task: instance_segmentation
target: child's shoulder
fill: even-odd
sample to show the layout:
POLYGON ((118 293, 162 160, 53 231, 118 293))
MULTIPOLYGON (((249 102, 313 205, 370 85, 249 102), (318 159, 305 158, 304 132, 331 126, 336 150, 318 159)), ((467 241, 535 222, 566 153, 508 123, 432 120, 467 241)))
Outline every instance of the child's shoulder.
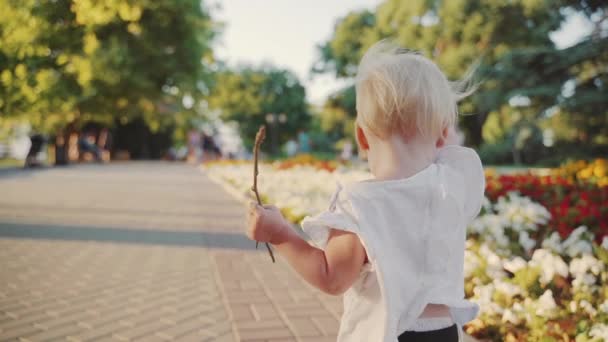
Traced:
POLYGON ((479 156, 474 149, 461 146, 457 145, 448 145, 438 150, 437 159, 437 163, 444 163, 453 164, 453 166, 465 167, 474 168, 482 168, 482 164, 479 156))

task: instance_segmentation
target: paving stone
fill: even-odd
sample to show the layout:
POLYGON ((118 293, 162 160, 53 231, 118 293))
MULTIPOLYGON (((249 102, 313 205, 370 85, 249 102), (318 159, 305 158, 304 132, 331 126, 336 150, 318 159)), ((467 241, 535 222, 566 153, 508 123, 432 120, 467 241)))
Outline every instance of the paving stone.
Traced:
POLYGON ((255 251, 254 243, 246 240, 242 234, 243 206, 193 167, 177 163, 134 162, 108 165, 83 165, 39 171, 25 171, 17 177, 0 176, 0 260, 4 266, 0 281, 0 341, 22 338, 33 341, 42 340, 86 341, 90 340, 203 341, 235 342, 248 340, 303 341, 308 335, 322 338, 335 336, 337 325, 333 301, 304 283, 280 257, 276 264, 270 263, 264 249, 255 251))
POLYGON ((48 341, 60 338, 64 338, 73 334, 76 334, 80 332, 86 331, 86 329, 74 323, 69 323, 71 324, 66 324, 52 327, 51 329, 47 329, 43 331, 37 333, 25 335, 24 338, 33 341, 48 341))

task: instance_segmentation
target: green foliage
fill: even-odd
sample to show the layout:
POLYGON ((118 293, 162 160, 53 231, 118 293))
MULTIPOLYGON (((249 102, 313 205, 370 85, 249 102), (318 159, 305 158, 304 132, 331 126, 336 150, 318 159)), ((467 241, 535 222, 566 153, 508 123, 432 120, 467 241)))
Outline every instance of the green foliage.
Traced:
POLYGON ((354 86, 350 86, 337 92, 329 97, 318 114, 321 130, 326 133, 328 137, 337 140, 343 137, 347 137, 354 138, 354 129, 356 114, 356 95, 354 86))
POLYGON ((514 51, 505 56, 496 69, 495 76, 501 80, 501 86, 511 93, 531 98, 531 106, 535 111, 536 119, 546 127, 554 130, 556 135, 555 140, 599 148, 592 156, 608 153, 608 57, 605 52, 608 48, 608 36, 592 36, 571 47, 561 50, 552 47, 514 51))
POLYGON ((356 73, 358 62, 367 47, 371 44, 372 32, 376 21, 375 14, 369 11, 365 10, 360 12, 351 12, 341 19, 336 26, 333 39, 325 43, 318 46, 321 57, 313 67, 313 72, 321 73, 330 72, 334 73, 338 77, 353 77, 356 73), (366 37, 368 41, 365 41, 366 37))
MULTIPOLYGON (((367 11, 351 12, 337 22, 333 36, 319 47, 319 59, 313 67, 313 72, 330 73, 342 78, 351 79, 356 73, 356 66, 364 51, 378 40, 388 38, 405 47, 419 51, 436 61, 452 80, 463 76, 471 65, 477 64, 477 79, 482 82, 478 91, 460 104, 460 113, 469 114, 461 116, 461 125, 467 135, 467 142, 478 147, 483 142, 505 146, 510 142, 516 144, 521 128, 532 127, 547 129, 560 120, 555 139, 595 146, 608 146, 607 84, 608 56, 606 52, 608 38, 605 33, 607 3, 600 1, 547 1, 527 0, 505 1, 494 0, 488 1, 460 0, 453 1, 423 0, 406 1, 386 0, 372 12, 367 11), (559 29, 568 13, 583 13, 596 27, 591 36, 572 47, 561 50, 556 48, 550 38, 550 33, 559 29), (515 96, 529 100, 524 109, 514 107, 509 103, 515 96), (489 128, 484 126, 490 117, 489 128)), ((341 92, 328 99, 323 111, 324 128, 331 132, 336 127, 335 123, 356 116, 347 103, 335 100, 343 96, 341 92)), ((533 159, 543 157, 537 154, 540 149, 535 146, 535 151, 528 153, 533 159)), ((593 154, 606 154, 606 148, 598 148, 593 154)), ((515 152, 510 162, 517 161, 515 152)))
POLYGON ((174 122, 173 113, 194 114, 194 107, 184 106, 182 99, 187 96, 196 100, 202 96, 209 78, 207 67, 213 60, 210 44, 216 34, 216 26, 204 4, 198 0, 169 0, 163 1, 141 0, 126 1, 106 0, 61 0, 52 2, 28 0, 9 0, 0 2, 0 72, 0 116, 5 117, 25 117, 38 129, 49 130, 78 118, 84 121, 92 119, 112 123, 115 117, 127 122, 135 117, 143 117, 153 130, 174 122))
POLYGON ((220 111, 221 117, 226 120, 238 122, 241 135, 246 145, 251 146, 258 128, 262 125, 268 125, 268 139, 270 143, 261 145, 264 150, 272 147, 273 135, 276 131, 276 144, 282 144, 291 138, 295 138, 297 131, 307 127, 311 119, 306 102, 306 94, 305 89, 294 74, 288 71, 268 66, 258 68, 250 67, 244 67, 234 70, 225 70, 218 72, 208 100, 210 108, 220 111), (275 114, 272 124, 267 122, 267 114, 275 114), (284 114, 284 122, 280 122, 281 114, 284 114))
POLYGON ((486 143, 480 146, 478 150, 479 155, 482 161, 486 165, 502 165, 510 163, 512 160, 512 140, 506 139, 498 142, 492 143, 486 143))
POLYGON ((482 56, 489 65, 512 47, 535 45, 550 46, 549 32, 558 28, 561 20, 561 14, 547 10, 550 4, 537 1, 474 1, 470 0, 448 1, 436 1, 420 0, 410 1, 386 0, 372 14, 366 11, 350 13, 337 23, 334 34, 330 40, 320 46, 320 59, 313 71, 322 72, 333 72, 338 76, 354 76, 353 67, 357 65, 362 53, 374 43, 382 38, 391 38, 401 45, 420 51, 436 60, 449 77, 456 78, 462 76, 470 64, 482 56))
POLYGON ((329 159, 334 159, 336 149, 334 145, 335 141, 335 138, 328 134, 322 127, 322 119, 325 117, 316 113, 311 114, 310 131, 310 139, 312 144, 313 150, 311 153, 318 159, 324 160, 329 159))

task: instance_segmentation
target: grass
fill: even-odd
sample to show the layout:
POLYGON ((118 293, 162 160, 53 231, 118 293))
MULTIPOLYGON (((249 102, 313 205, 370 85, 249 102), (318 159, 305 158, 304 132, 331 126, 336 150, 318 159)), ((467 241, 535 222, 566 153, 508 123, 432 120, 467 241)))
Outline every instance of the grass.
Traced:
POLYGON ((24 161, 10 158, 4 158, 0 159, 0 168, 6 168, 23 167, 24 163, 24 161))

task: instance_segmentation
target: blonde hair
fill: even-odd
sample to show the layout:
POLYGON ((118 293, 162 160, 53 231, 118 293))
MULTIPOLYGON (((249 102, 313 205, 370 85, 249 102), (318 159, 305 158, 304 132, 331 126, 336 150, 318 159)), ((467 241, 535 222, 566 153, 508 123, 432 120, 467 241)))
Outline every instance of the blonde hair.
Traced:
POLYGON ((356 87, 357 122, 382 139, 396 133, 408 138, 417 133, 430 138, 438 138, 444 129, 455 124, 458 113, 457 102, 472 93, 476 88, 470 84, 472 71, 461 82, 450 82, 434 62, 418 53, 403 49, 392 43, 385 41, 380 41, 370 48, 363 57, 358 68, 356 87))

